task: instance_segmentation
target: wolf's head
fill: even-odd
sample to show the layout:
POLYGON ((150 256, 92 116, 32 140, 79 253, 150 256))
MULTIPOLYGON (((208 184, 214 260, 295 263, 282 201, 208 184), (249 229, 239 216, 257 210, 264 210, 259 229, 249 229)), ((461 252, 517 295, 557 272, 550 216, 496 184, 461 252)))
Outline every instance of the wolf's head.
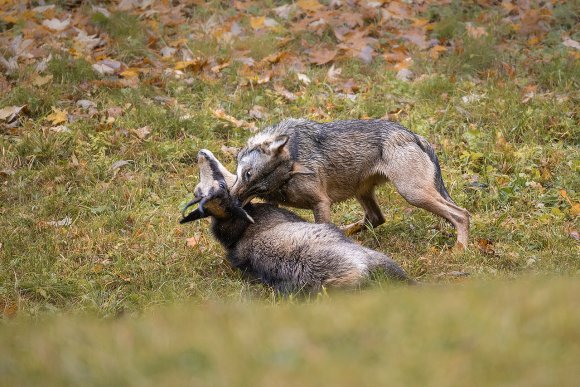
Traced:
POLYGON ((226 219, 232 217, 237 217, 245 219, 253 223, 253 219, 233 200, 229 193, 229 189, 233 184, 235 180, 235 176, 228 171, 223 166, 215 157, 211 151, 203 149, 198 152, 197 161, 199 166, 200 180, 199 184, 194 188, 194 199, 187 204, 182 212, 183 217, 180 221, 181 224, 210 216, 220 219, 226 219), (198 208, 187 215, 185 215, 187 208, 199 203, 198 208))
POLYGON ((254 197, 268 194, 280 188, 295 174, 312 174, 313 172, 305 168, 292 159, 289 148, 289 137, 285 135, 259 135, 248 140, 248 144, 238 155, 237 179, 231 190, 232 195, 245 204, 254 197))

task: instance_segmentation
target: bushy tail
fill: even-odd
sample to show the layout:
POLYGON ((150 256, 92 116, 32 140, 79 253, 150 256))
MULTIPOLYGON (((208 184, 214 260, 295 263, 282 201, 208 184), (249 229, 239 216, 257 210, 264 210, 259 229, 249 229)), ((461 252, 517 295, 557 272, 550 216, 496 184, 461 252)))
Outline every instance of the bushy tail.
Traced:
POLYGON ((387 256, 383 254, 376 251, 370 249, 364 248, 365 252, 369 255, 369 269, 372 271, 379 269, 383 270, 388 277, 397 280, 405 282, 411 284, 417 284, 417 282, 410 278, 400 266, 393 260, 387 256))

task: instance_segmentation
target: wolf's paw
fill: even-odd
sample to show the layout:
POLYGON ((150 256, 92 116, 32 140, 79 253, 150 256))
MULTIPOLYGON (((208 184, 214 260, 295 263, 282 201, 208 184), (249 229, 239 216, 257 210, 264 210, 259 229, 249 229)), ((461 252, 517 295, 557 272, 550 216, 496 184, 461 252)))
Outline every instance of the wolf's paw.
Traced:
POLYGON ((357 222, 341 227, 341 229, 345 235, 350 236, 351 236, 360 232, 364 229, 364 225, 363 222, 357 222))

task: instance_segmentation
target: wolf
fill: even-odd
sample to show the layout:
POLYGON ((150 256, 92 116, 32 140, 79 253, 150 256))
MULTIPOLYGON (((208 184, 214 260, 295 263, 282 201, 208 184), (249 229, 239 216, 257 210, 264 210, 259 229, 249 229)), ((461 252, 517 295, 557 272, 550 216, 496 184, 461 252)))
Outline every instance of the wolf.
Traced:
POLYGON ((397 123, 381 119, 367 120, 351 120, 322 123, 301 119, 289 119, 267 128, 250 138, 245 147, 239 152, 236 180, 232 188, 232 195, 244 204, 256 196, 268 202, 292 207, 313 210, 316 223, 329 223, 331 219, 331 204, 355 197, 364 209, 364 217, 362 221, 349 225, 346 229, 348 235, 360 231, 364 226, 376 227, 386 222, 375 196, 376 187, 390 180, 399 192, 410 204, 427 210, 451 222, 457 230, 456 248, 467 248, 470 218, 469 212, 455 203, 450 196, 443 181, 439 162, 431 143, 397 123))
POLYGON ((228 172, 209 150, 202 149, 198 154, 197 159, 200 171, 200 182, 194 190, 194 198, 183 210, 181 224, 211 216, 211 229, 214 236, 227 251, 227 257, 232 266, 242 271, 247 277, 258 280, 274 288, 278 293, 285 294, 303 291, 311 292, 326 286, 357 286, 375 270, 382 269, 388 277, 410 283, 414 283, 397 263, 386 255, 356 244, 348 238, 337 228, 330 224, 317 224, 308 222, 288 210, 267 203, 249 204, 242 208, 230 195, 229 188, 235 180, 235 175, 228 172), (186 215, 187 209, 199 202, 198 208, 186 215))

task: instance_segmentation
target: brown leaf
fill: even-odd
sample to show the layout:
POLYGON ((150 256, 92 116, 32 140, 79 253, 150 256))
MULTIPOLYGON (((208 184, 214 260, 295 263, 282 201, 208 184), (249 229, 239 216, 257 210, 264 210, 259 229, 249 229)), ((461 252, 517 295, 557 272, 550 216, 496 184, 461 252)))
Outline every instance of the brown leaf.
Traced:
POLYGON ((195 235, 187 239, 186 240, 186 246, 191 248, 195 248, 198 244, 201 238, 202 237, 198 234, 193 234, 195 235))
POLYGON ((232 116, 227 114, 224 110, 220 108, 221 109, 216 109, 212 111, 213 115, 217 118, 228 122, 239 128, 245 128, 253 130, 256 130, 257 128, 254 123, 250 123, 243 120, 236 119, 236 118, 232 116))
POLYGON ((196 72, 200 71, 207 63, 208 62, 204 59, 200 58, 195 58, 195 59, 184 61, 177 61, 174 67, 175 70, 190 70, 196 72))
POLYGON ((465 24, 466 28, 466 29, 469 36, 475 39, 477 39, 488 34, 484 27, 478 27, 474 26, 471 22, 469 22, 465 24))
POLYGON ((21 106, 8 106, 1 109, 0 110, 0 120, 10 122, 14 120, 20 112, 25 106, 25 105, 21 106))
POLYGON ((249 115, 254 118, 259 119, 263 119, 267 117, 268 115, 265 107, 257 105, 254 105, 249 111, 249 115))
POLYGON ((477 243, 478 249, 483 253, 489 255, 495 255, 495 251, 493 248, 493 243, 491 240, 480 238, 477 243))
POLYGON ((323 65, 330 62, 335 59, 336 55, 338 54, 338 50, 329 49, 325 48, 321 48, 316 50, 309 50, 309 59, 310 63, 313 63, 319 65, 323 65))
POLYGON ((289 101, 295 101, 298 97, 293 93, 289 91, 283 86, 280 84, 275 84, 274 87, 275 91, 289 101))
POLYGON ((444 46, 439 45, 435 45, 429 50, 429 54, 431 58, 435 60, 438 59, 441 54, 442 53, 447 51, 447 48, 444 46))
POLYGON ((134 129, 133 132, 138 138, 142 140, 146 138, 151 132, 151 128, 149 126, 145 126, 137 129, 134 129))
POLYGON ((47 76, 42 76, 38 74, 34 76, 34 77, 32 80, 32 84, 35 86, 40 87, 48 83, 53 79, 53 75, 51 74, 45 75, 47 76))

